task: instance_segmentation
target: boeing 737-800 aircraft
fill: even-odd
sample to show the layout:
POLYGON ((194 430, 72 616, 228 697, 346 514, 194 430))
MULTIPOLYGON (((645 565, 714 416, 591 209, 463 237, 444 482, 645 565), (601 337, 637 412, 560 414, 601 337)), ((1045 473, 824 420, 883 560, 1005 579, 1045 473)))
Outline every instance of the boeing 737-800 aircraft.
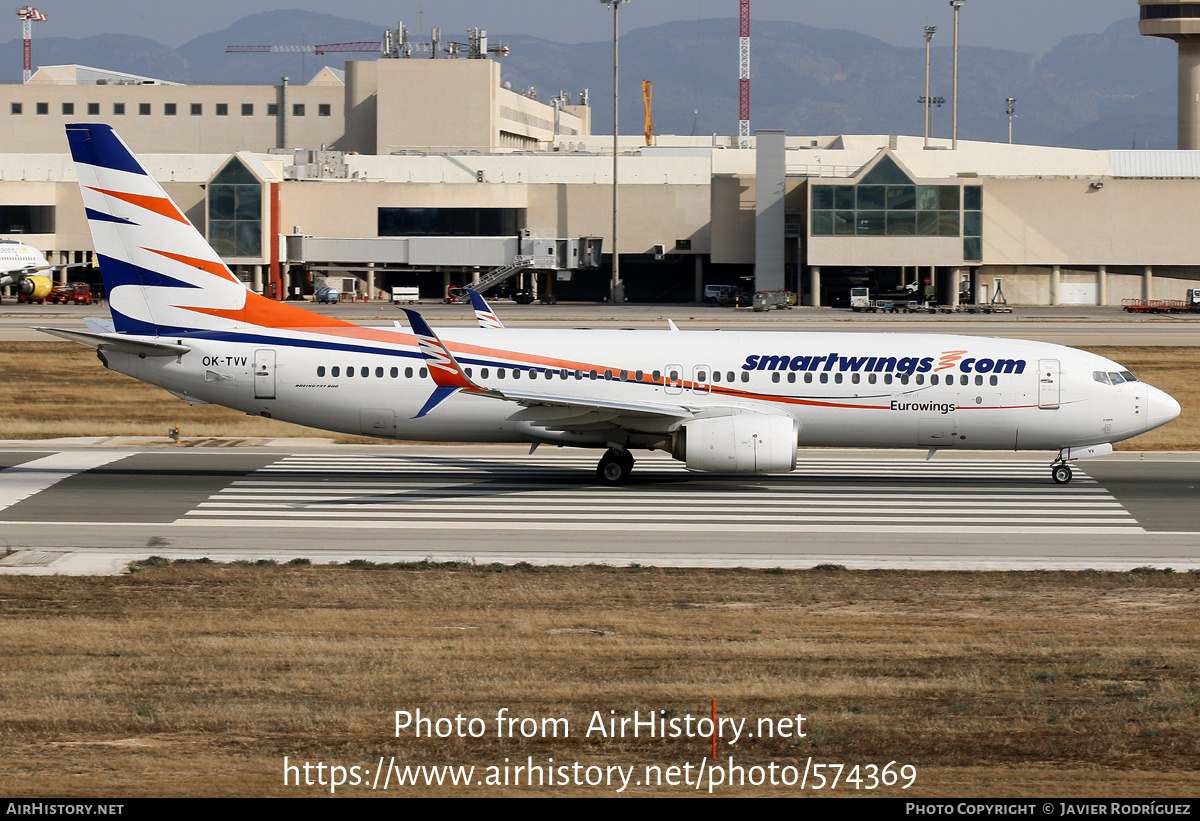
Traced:
POLYGON ((1070 481, 1069 459, 1112 452, 1111 444, 1165 424, 1180 413, 1176 401, 1104 357, 1052 344, 948 335, 589 330, 520 330, 481 320, 486 327, 435 332, 417 311, 408 310, 409 328, 363 327, 276 302, 246 290, 109 126, 69 125, 67 132, 112 314, 112 327, 83 332, 45 328, 49 333, 95 346, 106 367, 157 385, 192 403, 210 402, 253 414, 333 431, 407 440, 549 444, 605 449, 597 470, 601 482, 616 484, 629 477, 635 449, 664 449, 695 471, 771 473, 794 470, 799 445, 886 448, 1059 450, 1051 468, 1055 482, 1070 481))
POLYGON ((33 300, 45 299, 52 292, 53 284, 49 277, 41 275, 45 272, 52 272, 58 269, 71 266, 58 266, 50 264, 42 251, 19 241, 6 239, 0 241, 0 287, 13 285, 18 293, 33 300))

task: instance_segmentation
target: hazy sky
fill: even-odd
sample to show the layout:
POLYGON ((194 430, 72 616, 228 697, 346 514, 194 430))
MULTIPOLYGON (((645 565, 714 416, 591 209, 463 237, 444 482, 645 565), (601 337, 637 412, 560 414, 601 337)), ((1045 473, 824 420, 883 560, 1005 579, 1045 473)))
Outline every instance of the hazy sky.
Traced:
MULTIPOLYGON (((157 0, 42 0, 33 5, 49 17, 46 22, 34 24, 34 38, 58 36, 78 38, 109 32, 142 35, 175 47, 199 35, 223 29, 241 16, 276 9, 299 8, 393 27, 400 18, 414 35, 421 26, 420 8, 424 6, 423 31, 437 24, 446 32, 461 32, 474 25, 488 30, 491 37, 527 34, 565 42, 601 41, 611 36, 611 12, 598 0, 351 0, 338 5, 316 0, 208 0, 186 3, 157 0)), ((960 13, 960 40, 967 45, 993 46, 1042 54, 1070 34, 1100 32, 1114 21, 1138 15, 1137 0, 968 0, 960 13)), ((947 0, 835 0, 831 2, 808 2, 804 0, 752 0, 752 21, 787 20, 824 28, 842 28, 861 32, 897 45, 920 45, 925 24, 938 25, 938 40, 949 41, 953 16, 947 0)), ((619 12, 622 30, 675 21, 687 22, 710 17, 737 17, 738 0, 632 0, 619 12)), ((6 40, 20 37, 20 23, 10 11, 6 40)), ((319 42, 318 32, 309 41, 319 42)))

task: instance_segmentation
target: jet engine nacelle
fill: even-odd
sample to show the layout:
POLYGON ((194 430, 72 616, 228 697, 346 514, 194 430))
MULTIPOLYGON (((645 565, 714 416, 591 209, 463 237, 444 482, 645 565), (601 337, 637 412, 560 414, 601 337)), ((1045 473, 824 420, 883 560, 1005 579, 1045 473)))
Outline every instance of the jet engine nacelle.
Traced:
POLYGON ((31 300, 43 300, 47 298, 53 289, 53 283, 49 278, 42 276, 30 276, 22 279, 14 286, 17 293, 31 300))
POLYGON ((793 471, 796 467, 799 430, 799 423, 791 416, 746 413, 722 417, 702 418, 685 423, 675 437, 673 457, 682 461, 692 470, 727 473, 780 473, 793 471))

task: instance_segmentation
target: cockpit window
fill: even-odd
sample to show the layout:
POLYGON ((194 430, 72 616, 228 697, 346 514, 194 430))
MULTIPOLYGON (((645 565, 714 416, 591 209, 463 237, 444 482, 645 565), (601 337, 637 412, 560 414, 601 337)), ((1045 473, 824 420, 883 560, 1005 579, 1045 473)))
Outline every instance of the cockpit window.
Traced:
POLYGON ((1095 371, 1093 375, 1094 380, 1103 384, 1111 384, 1107 373, 1102 371, 1095 371))
POLYGON ((1117 385, 1121 384, 1125 381, 1121 374, 1116 372, 1110 372, 1108 375, 1113 385, 1117 385))
POLYGON ((1119 372, 1123 378, 1128 382, 1135 382, 1139 381, 1131 372, 1125 371, 1119 372))

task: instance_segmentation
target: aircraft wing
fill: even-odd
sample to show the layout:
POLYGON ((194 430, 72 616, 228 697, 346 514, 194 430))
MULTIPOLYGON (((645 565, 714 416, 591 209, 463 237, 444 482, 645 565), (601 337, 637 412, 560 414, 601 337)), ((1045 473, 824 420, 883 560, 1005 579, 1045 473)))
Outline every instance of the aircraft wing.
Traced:
POLYGON ((551 430, 568 431, 579 431, 613 426, 629 430, 663 432, 668 432, 696 415, 693 410, 681 405, 618 401, 505 390, 488 392, 482 395, 515 403, 522 406, 507 418, 511 421, 520 421, 551 430))
POLYGON ((161 357, 166 356, 180 356, 192 350, 188 346, 139 337, 117 334, 102 334, 45 327, 35 327, 34 329, 60 338, 97 348, 109 349, 141 356, 161 357))
POLYGON ((3 275, 5 279, 11 279, 16 282, 27 277, 41 274, 47 272, 56 272, 62 270, 68 270, 72 268, 80 268, 91 267, 93 263, 65 263, 61 264, 33 265, 17 269, 6 270, 3 275))

